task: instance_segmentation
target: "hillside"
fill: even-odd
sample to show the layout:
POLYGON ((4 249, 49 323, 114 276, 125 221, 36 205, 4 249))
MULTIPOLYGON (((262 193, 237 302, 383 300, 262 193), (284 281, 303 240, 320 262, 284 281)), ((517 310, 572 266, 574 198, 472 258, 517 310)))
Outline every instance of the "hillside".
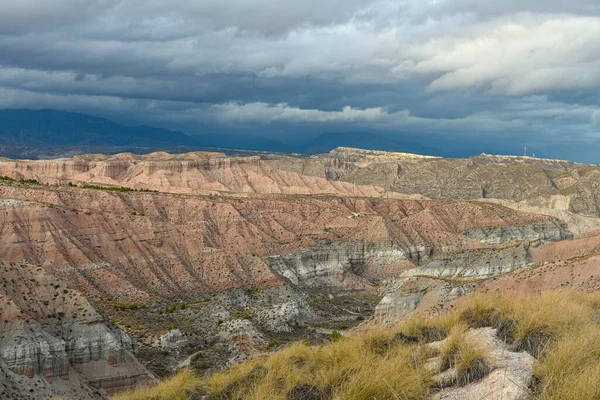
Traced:
POLYGON ((465 301, 445 315, 431 318, 418 314, 393 329, 356 334, 349 337, 333 334, 329 345, 316 346, 302 342, 287 347, 269 356, 261 356, 225 371, 206 376, 196 376, 187 370, 153 388, 121 394, 115 398, 121 400, 188 398, 205 396, 216 399, 413 399, 592 399, 600 394, 600 363, 596 355, 600 352, 597 315, 599 295, 567 292, 533 297, 514 297, 506 294, 494 297, 479 297, 465 301))
MULTIPOLYGON (((531 296, 568 289, 593 293, 599 286, 600 219, 572 207, 578 204, 593 206, 595 166, 532 158, 479 156, 467 159, 448 159, 404 153, 339 148, 325 155, 294 157, 279 154, 234 156, 216 152, 89 155, 53 160, 0 160, 0 258, 8 268, 0 268, 8 314, 0 323, 0 382, 6 382, 5 391, 14 399, 37 383, 49 397, 72 392, 83 398, 98 398, 172 375, 184 366, 206 375, 236 365, 246 369, 244 361, 283 348, 302 339, 313 344, 300 350, 307 355, 330 340, 333 330, 350 337, 364 330, 399 329, 414 315, 443 315, 471 297, 502 293, 531 296), (89 359, 73 355, 78 343, 98 342, 97 335, 108 338, 99 355, 92 351, 89 359), (486 178, 490 183, 489 197, 468 189, 486 178), (106 346, 117 352, 125 364, 113 365, 106 346), (42 353, 47 343, 56 350, 53 357, 25 355, 42 353), (402 171, 422 180, 410 183, 402 171), (65 369, 78 373, 66 380, 65 369), (21 319, 32 320, 28 332, 21 319), (23 351, 12 351, 16 342, 23 351)), ((239 397, 269 393, 276 398, 305 383, 297 380, 276 389, 268 382, 285 378, 269 374, 266 382, 257 382, 257 393, 234 394, 239 397)), ((515 352, 514 343, 498 342, 489 331, 474 331, 464 335, 482 335, 500 351, 515 352)), ((411 387, 427 396, 438 394, 428 378, 411 387)), ((207 391, 206 381, 185 375, 175 378, 207 391)), ((373 358, 373 363, 394 362, 383 354, 357 354, 373 358)), ((413 346, 397 347, 404 357, 413 354, 413 346)), ((317 379, 319 391, 338 390, 317 379)), ((265 368, 271 370, 279 358, 275 355, 265 368)))
POLYGON ((368 184, 380 187, 387 191, 411 195, 418 194, 432 199, 455 200, 486 199, 506 200, 536 207, 570 211, 579 215, 600 216, 598 206, 598 191, 591 189, 600 183, 600 167, 560 160, 527 157, 482 155, 466 158, 437 158, 417 156, 399 156, 394 153, 355 149, 337 148, 327 154, 304 158, 282 157, 266 161, 276 168, 358 185, 368 184))

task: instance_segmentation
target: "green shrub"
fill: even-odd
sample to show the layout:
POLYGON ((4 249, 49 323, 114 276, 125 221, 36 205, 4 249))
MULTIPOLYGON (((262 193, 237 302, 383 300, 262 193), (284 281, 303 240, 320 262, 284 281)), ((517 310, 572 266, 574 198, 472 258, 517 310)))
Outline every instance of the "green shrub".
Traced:
POLYGON ((28 179, 22 178, 18 181, 23 184, 39 184, 39 182, 35 179, 28 179))
POLYGON ((335 330, 331 332, 331 339, 330 337, 331 342, 337 342, 343 339, 344 337, 341 333, 335 330))

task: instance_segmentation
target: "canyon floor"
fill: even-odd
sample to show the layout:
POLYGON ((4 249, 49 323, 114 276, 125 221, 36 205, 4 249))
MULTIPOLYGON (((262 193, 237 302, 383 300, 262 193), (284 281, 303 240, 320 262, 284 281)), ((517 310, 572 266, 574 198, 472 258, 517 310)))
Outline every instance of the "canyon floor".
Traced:
POLYGON ((300 340, 316 344, 328 342, 334 331, 346 335, 399 324, 414 315, 442 316, 472 296, 513 293, 520 295, 573 290, 589 292, 600 290, 600 194, 600 167, 540 158, 481 155, 464 159, 447 159, 407 154, 339 148, 327 154, 312 156, 270 154, 232 157, 220 153, 87 155, 66 159, 32 161, 3 159, 0 163, 0 399, 65 398, 100 399, 134 387, 150 385, 186 366, 205 375, 300 340))

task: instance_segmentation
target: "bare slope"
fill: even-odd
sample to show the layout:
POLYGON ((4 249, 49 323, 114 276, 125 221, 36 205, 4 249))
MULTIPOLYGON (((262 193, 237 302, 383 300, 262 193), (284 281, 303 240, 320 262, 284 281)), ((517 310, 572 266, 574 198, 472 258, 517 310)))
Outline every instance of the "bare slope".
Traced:
MULTIPOLYGON (((466 160, 446 160, 401 154, 342 149, 325 157, 291 158, 226 157, 219 153, 192 153, 175 157, 162 152, 140 157, 125 153, 116 156, 90 155, 51 161, 6 161, 0 163, 0 193, 0 258, 15 265, 27 265, 38 274, 60 280, 59 284, 84 295, 75 324, 119 333, 113 325, 139 336, 140 356, 155 373, 166 374, 184 359, 201 369, 230 365, 258 351, 301 337, 321 341, 334 329, 347 329, 368 316, 385 286, 385 295, 375 313, 375 322, 398 320, 418 307, 450 300, 479 286, 446 284, 445 280, 483 280, 555 260, 547 257, 570 258, 569 247, 558 242, 555 250, 541 251, 548 241, 563 241, 573 238, 567 224, 551 215, 535 214, 533 199, 519 210, 488 201, 422 199, 422 194, 440 193, 449 198, 469 198, 469 185, 482 177, 459 172, 466 160), (400 172, 405 171, 428 171, 424 182, 412 182, 400 172), (396 193, 400 181, 416 190, 396 193), (84 310, 93 320, 79 318, 84 310), (339 180, 353 178, 358 184, 339 180)), ((33 312, 27 300, 32 294, 43 302, 33 331, 53 343, 85 342, 88 327, 66 336, 53 311, 44 309, 64 297, 53 286, 35 293, 27 281, 13 285, 5 295, 12 316, 33 312)), ((137 383, 122 380, 133 375, 93 363, 80 372, 71 358, 69 363, 87 385, 111 390, 137 383)), ((46 370, 23 359, 15 363, 5 354, 2 380, 9 382, 34 374, 31 379, 45 379, 46 370)), ((510 176, 523 165, 520 159, 489 161, 492 171, 504 171, 510 176)), ((579 166, 551 161, 547 169, 585 171, 579 166)), ((539 176, 526 177, 527 185, 539 184, 539 176)), ((50 368, 60 378, 64 362, 50 368)), ((470 169, 481 172, 488 168, 483 161, 470 169)), ((595 251, 595 242, 591 239, 582 252, 595 251)), ((10 334, 2 346, 2 352, 12 347, 10 334)), ((503 186, 503 173, 490 177, 503 186)), ((5 279, 14 279, 16 272, 8 268, 5 279)), ((36 348, 36 340, 28 339, 27 348, 36 348)), ((15 386, 27 391, 30 381, 15 386)), ((11 315, 4 324, 16 326, 11 315)), ((25 281, 37 278, 22 272, 25 281)), ((525 166, 539 172, 542 166, 525 166)), ((570 196, 565 205, 577 200, 570 196)))
POLYGON ((580 164, 567 161, 525 157, 481 155, 463 159, 436 158, 356 149, 338 148, 327 154, 305 158, 279 158, 267 161, 278 168, 335 180, 349 182, 359 185, 367 183, 380 187, 386 190, 406 194, 419 194, 430 198, 451 200, 491 198, 515 201, 527 201, 531 199, 545 198, 555 195, 562 195, 566 197, 567 210, 575 213, 593 216, 598 216, 598 194, 594 187, 600 183, 600 168, 596 166, 580 164))
POLYGON ((56 279, 42 268, 23 263, 0 263, 1 284, 0 289, 0 398, 26 398, 34 392, 38 398, 50 398, 57 395, 82 399, 99 397, 104 390, 110 393, 148 383, 154 379, 132 354, 136 351, 135 339, 105 322, 104 317, 90 304, 82 293, 69 287, 65 282, 56 279))
POLYGON ((473 202, 446 202, 355 198, 259 198, 195 197, 158 193, 122 192, 37 185, 0 184, 1 207, 0 258, 13 262, 23 260, 41 265, 57 276, 67 280, 88 294, 100 294, 131 301, 146 300, 151 297, 171 298, 180 297, 195 298, 202 294, 245 286, 267 287, 281 284, 281 278, 271 271, 267 262, 274 256, 301 254, 310 255, 310 247, 333 258, 323 273, 341 273, 336 279, 340 282, 355 275, 340 259, 341 252, 362 265, 360 271, 370 270, 370 278, 383 279, 441 253, 486 247, 485 238, 491 234, 477 228, 522 226, 519 231, 534 240, 548 234, 557 239, 568 234, 564 226, 553 218, 515 211, 496 205, 473 202), (375 259, 379 250, 392 251, 388 260, 371 271, 370 259, 359 258, 372 251, 375 259))

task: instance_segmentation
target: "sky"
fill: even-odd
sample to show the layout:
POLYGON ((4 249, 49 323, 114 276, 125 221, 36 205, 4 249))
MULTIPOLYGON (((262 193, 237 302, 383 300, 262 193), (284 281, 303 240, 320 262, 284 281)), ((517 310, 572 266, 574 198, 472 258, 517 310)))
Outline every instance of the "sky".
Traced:
POLYGON ((83 112, 132 124, 147 124, 183 130, 191 134, 243 134, 264 136, 284 142, 298 142, 325 132, 372 132, 392 137, 413 137, 427 144, 434 142, 476 144, 474 151, 496 152, 527 147, 547 156, 595 163, 600 157, 600 63, 600 0, 302 0, 19 0, 0 0, 0 108, 48 108, 83 112))

